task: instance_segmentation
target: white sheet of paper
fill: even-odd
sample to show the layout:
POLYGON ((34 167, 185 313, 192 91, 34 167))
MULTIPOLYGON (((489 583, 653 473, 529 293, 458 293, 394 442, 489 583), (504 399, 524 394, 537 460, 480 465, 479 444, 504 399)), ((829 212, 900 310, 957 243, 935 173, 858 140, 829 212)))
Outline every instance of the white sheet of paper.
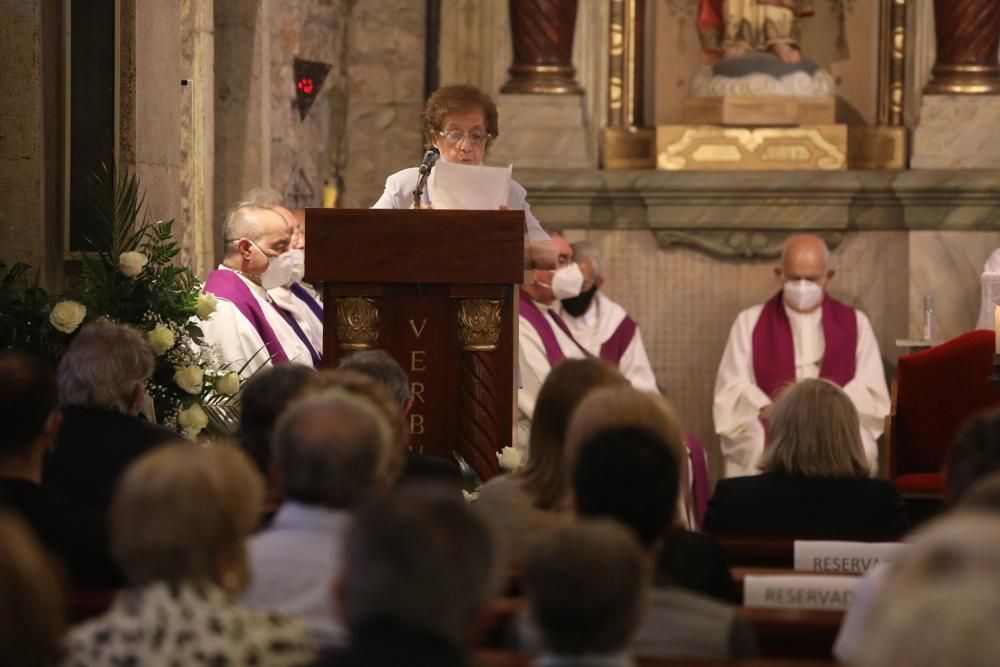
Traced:
POLYGON ((487 210, 497 210, 500 206, 508 203, 512 166, 502 167, 475 166, 449 163, 439 159, 434 168, 430 194, 431 205, 436 209, 487 210))

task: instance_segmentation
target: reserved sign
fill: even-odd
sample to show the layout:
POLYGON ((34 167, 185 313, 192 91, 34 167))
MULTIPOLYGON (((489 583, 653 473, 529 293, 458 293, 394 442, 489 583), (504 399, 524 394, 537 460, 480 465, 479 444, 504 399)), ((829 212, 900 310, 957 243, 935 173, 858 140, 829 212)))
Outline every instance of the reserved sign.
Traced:
POLYGON ((744 607, 794 608, 824 610, 846 610, 851 604, 860 577, 849 576, 799 575, 747 575, 744 580, 744 607))
POLYGON ((794 541, 794 570, 804 572, 861 574, 882 563, 891 563, 900 556, 907 545, 900 543, 872 543, 841 541, 794 541))

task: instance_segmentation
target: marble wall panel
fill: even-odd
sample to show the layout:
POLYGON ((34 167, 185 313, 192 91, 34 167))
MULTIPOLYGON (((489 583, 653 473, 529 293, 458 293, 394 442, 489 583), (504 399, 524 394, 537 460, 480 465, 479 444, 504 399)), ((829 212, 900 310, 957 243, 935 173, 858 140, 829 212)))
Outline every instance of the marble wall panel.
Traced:
POLYGON ((955 232, 951 231, 915 231, 910 234, 909 253, 909 303, 908 314, 910 335, 915 336, 923 330, 923 302, 925 295, 932 294, 934 298, 933 332, 935 340, 947 340, 975 328, 980 307, 980 277, 985 261, 992 251, 1000 246, 1000 232, 994 231, 955 232))

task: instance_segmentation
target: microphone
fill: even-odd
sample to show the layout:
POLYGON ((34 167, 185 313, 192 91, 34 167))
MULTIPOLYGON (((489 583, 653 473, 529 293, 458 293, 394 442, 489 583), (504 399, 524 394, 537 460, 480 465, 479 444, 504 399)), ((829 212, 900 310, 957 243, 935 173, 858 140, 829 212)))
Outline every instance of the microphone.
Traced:
POLYGON ((440 157, 440 151, 436 148, 432 147, 425 152, 419 169, 418 173, 422 175, 428 173, 440 157))

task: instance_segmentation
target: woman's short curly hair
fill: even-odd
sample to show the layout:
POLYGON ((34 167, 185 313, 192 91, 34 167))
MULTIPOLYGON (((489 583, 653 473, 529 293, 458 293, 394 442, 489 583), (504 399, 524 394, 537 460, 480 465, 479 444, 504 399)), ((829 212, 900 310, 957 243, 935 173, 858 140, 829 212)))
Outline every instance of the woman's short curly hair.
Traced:
POLYGON ((422 115, 425 147, 431 149, 438 132, 443 131, 448 116, 473 110, 482 110, 485 123, 485 129, 488 134, 486 149, 490 147, 499 134, 498 113, 495 102, 486 92, 474 86, 466 84, 440 86, 428 99, 422 115))

